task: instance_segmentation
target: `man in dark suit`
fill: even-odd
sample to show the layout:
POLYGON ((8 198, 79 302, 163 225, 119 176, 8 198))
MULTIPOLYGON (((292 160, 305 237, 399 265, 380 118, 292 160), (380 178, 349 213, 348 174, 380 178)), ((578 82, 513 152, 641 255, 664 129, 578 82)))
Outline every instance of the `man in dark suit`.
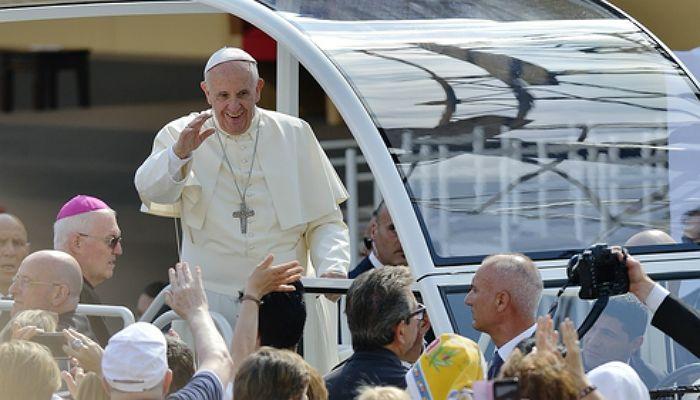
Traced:
MULTIPOLYGON (((695 310, 681 301, 666 289, 649 278, 638 261, 629 255, 626 262, 630 284, 630 291, 653 312, 652 325, 659 329, 696 356, 700 358, 700 338, 697 334, 700 330, 700 314, 695 310)), ((621 252, 618 258, 622 259, 621 252)))
POLYGON ((504 363, 518 344, 523 340, 533 336, 536 329, 536 313, 543 289, 543 284, 539 271, 531 259, 521 254, 497 254, 485 258, 472 279, 471 286, 464 303, 471 308, 473 328, 490 336, 497 348, 490 361, 487 376, 490 380, 497 377, 504 363))
POLYGON ((356 398, 359 390, 362 386, 392 386, 406 389, 405 375, 409 371, 403 362, 414 363, 420 355, 423 347, 423 339, 430 326, 425 307, 418 303, 411 290, 411 286, 414 281, 408 268, 388 266, 384 268, 374 269, 355 280, 348 290, 345 310, 352 339, 353 354, 341 365, 324 377, 328 392, 328 400, 351 400, 356 398))
POLYGON ((376 222, 370 228, 370 236, 372 243, 372 248, 370 254, 361 261, 354 269, 349 272, 348 277, 352 279, 369 270, 387 265, 406 265, 406 259, 392 220, 386 206, 383 202, 375 212, 376 214, 376 222))

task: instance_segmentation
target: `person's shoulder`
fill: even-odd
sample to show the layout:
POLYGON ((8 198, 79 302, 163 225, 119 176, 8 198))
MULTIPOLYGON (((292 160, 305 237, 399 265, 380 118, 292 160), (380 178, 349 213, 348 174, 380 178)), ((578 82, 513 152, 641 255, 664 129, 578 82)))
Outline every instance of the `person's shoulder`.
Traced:
POLYGON ((300 129, 305 128, 311 128, 307 122, 300 118, 289 115, 275 111, 259 108, 258 109, 263 117, 263 118, 276 124, 280 126, 287 127, 292 127, 300 129))
POLYGON ((221 398, 223 394, 223 387, 221 381, 213 372, 207 371, 201 371, 196 373, 184 387, 176 392, 168 396, 166 400, 217 400, 221 398))

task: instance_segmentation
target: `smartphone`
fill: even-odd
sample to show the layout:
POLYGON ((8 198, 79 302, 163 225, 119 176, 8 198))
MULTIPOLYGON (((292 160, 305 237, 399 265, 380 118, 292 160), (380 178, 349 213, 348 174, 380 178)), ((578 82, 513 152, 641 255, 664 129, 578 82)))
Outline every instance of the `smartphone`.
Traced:
POLYGON ((517 378, 508 378, 506 379, 474 381, 472 388, 475 400, 520 400, 519 385, 517 378))
POLYGON ((35 336, 30 340, 32 341, 45 346, 50 350, 54 358, 60 359, 64 358, 68 358, 63 349, 63 345, 66 345, 67 343, 65 336, 61 333, 42 333, 35 336))
POLYGON ((519 385, 517 378, 509 378, 507 379, 503 379, 495 380, 493 386, 493 394, 494 400, 520 400, 519 385))

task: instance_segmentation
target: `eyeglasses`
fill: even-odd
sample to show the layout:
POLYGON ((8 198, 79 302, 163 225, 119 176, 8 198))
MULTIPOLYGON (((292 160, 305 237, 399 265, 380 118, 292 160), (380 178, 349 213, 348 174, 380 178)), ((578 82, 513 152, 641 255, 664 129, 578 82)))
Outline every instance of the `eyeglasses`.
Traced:
POLYGON ((423 321, 425 317, 426 311, 426 307, 422 304, 418 303, 417 308, 416 310, 410 313, 406 319, 406 322, 409 323, 411 318, 416 317, 418 318, 415 318, 419 321, 423 321))
POLYGON ((26 276, 15 275, 12 279, 12 284, 16 286, 25 287, 31 285, 49 285, 60 286, 60 283, 52 282, 44 282, 36 280, 33 280, 26 276))
POLYGON ((79 236, 93 238, 102 240, 110 249, 114 250, 118 244, 121 244, 122 240, 122 236, 116 236, 112 235, 107 237, 102 237, 90 235, 82 233, 78 233, 79 236))

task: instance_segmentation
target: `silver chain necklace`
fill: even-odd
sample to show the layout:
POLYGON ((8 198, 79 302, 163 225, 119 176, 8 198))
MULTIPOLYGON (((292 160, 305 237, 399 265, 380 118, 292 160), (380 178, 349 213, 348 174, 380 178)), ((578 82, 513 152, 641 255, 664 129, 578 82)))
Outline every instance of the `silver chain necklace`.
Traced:
POLYGON ((251 182, 252 171, 257 151, 258 140, 260 136, 260 132, 259 132, 261 116, 258 116, 258 120, 256 130, 256 135, 254 143, 254 148, 246 183, 243 190, 241 190, 237 182, 236 175, 227 155, 227 152, 217 126, 217 133, 216 135, 222 150, 223 157, 232 175, 235 187, 241 199, 239 210, 232 213, 233 218, 238 218, 240 221, 241 233, 246 235, 247 231, 248 218, 253 217, 255 213, 254 209, 249 209, 246 203, 246 195, 251 182))

